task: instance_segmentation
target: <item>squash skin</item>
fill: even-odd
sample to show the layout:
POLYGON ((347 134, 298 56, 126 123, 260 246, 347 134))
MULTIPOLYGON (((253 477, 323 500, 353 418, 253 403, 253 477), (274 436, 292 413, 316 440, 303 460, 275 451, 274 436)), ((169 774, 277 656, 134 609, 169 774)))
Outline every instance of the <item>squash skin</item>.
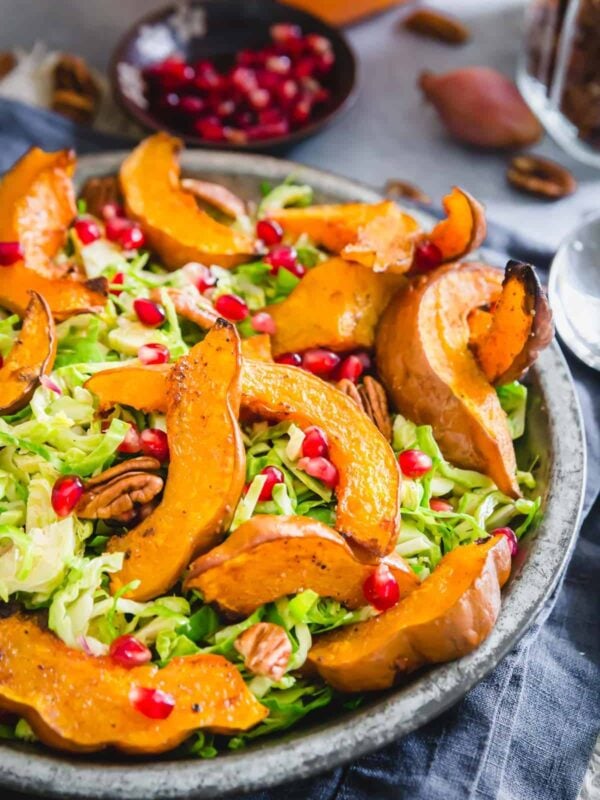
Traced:
POLYGON ((19 241, 24 252, 24 260, 27 267, 48 278, 63 277, 66 268, 53 264, 51 260, 65 243, 67 230, 77 213, 74 190, 71 181, 75 166, 74 151, 66 150, 48 153, 34 146, 9 171, 0 182, 0 241, 19 241))
MULTIPOLYGON (((242 408, 246 412, 273 420, 289 420, 303 427, 315 424, 321 426, 328 435, 332 460, 341 475, 337 493, 336 529, 351 539, 354 545, 360 546, 379 557, 393 550, 399 532, 400 516, 398 497, 401 479, 397 461, 388 442, 370 420, 352 400, 331 385, 308 373, 287 365, 244 359, 242 374, 242 408)), ((146 411, 164 411, 166 404, 165 388, 169 367, 145 367, 141 365, 98 372, 84 385, 98 396, 100 410, 117 404, 128 405, 146 411)))
POLYGON ((418 424, 429 424, 446 458, 458 465, 488 474, 503 492, 514 497, 520 496, 516 475, 516 459, 507 420, 494 389, 481 371, 468 347, 469 333, 467 318, 471 310, 495 300, 501 289, 502 273, 486 265, 470 262, 462 265, 447 265, 413 281, 409 286, 399 291, 384 313, 377 333, 376 356, 379 373, 397 409, 418 424))
POLYGON ((443 198, 442 205, 447 215, 446 219, 441 220, 425 238, 439 249, 443 258, 442 263, 457 261, 481 245, 485 238, 487 231, 485 213, 483 207, 474 197, 464 190, 455 186, 450 193, 443 198))
POLYGON ((404 280, 401 276, 390 273, 377 274, 359 264, 353 264, 341 258, 332 258, 311 269, 286 299, 279 303, 270 305, 266 309, 275 321, 277 328, 272 337, 273 351, 276 356, 286 352, 301 352, 312 347, 325 347, 335 351, 348 351, 360 348, 372 348, 375 340, 375 329, 379 318, 393 294, 404 280))
POLYGON ((477 648, 494 627, 501 604, 500 590, 510 575, 511 561, 509 545, 506 537, 496 536, 482 544, 472 544, 459 547, 445 556, 432 574, 422 585, 396 606, 373 619, 319 637, 309 653, 308 661, 328 684, 343 692, 380 690, 392 686, 398 677, 429 663, 441 663, 461 657, 477 648))
POLYGON ((255 242, 249 237, 217 222, 198 206, 193 194, 185 190, 180 183, 180 170, 176 157, 182 145, 181 141, 165 133, 158 133, 142 141, 123 162, 120 172, 120 182, 128 214, 140 223, 150 245, 159 255, 168 269, 175 269, 189 262, 213 263, 228 268, 240 263, 255 252, 255 242))
POLYGON ((108 656, 95 657, 68 647, 48 630, 44 630, 34 617, 15 614, 0 619, 0 709, 24 716, 40 740, 52 748, 75 752, 94 752, 110 746, 126 753, 141 754, 160 753, 174 748, 197 729, 228 733, 246 730, 261 721, 267 714, 267 709, 258 702, 246 687, 238 670, 222 656, 202 654, 174 658, 163 670, 152 664, 127 669, 117 664, 108 656), (176 704, 170 716, 163 720, 150 720, 130 705, 129 692, 136 686, 161 689, 174 697, 176 704), (196 703, 200 710, 192 711, 196 703))
POLYGON ((111 586, 113 593, 132 580, 140 579, 140 585, 125 595, 137 600, 147 600, 164 593, 176 582, 194 556, 214 546, 229 523, 243 488, 245 477, 245 452, 237 419, 240 405, 240 377, 241 361, 239 339, 234 327, 224 320, 218 320, 205 339, 178 361, 167 376, 167 432, 172 454, 162 502, 143 522, 123 536, 111 537, 107 549, 111 552, 124 552, 125 558, 122 569, 111 577, 111 586))
POLYGON ((14 414, 28 403, 39 383, 41 376, 49 373, 52 369, 56 355, 57 341, 55 325, 49 306, 41 295, 32 292, 23 320, 23 324, 17 340, 0 369, 0 415, 14 414))
POLYGON ((359 263, 378 272, 387 270, 400 273, 408 271, 412 263, 414 247, 420 233, 419 225, 415 219, 401 211, 393 201, 384 201, 375 204, 353 203, 334 205, 316 205, 303 208, 286 208, 270 212, 269 217, 277 221, 287 233, 296 237, 306 232, 316 244, 350 261, 359 263))
POLYGON ((501 293, 486 330, 480 332, 471 344, 479 365, 490 382, 495 385, 502 385, 518 379, 535 361, 540 351, 551 343, 554 332, 551 311, 548 300, 531 265, 509 260, 506 270, 501 293))
MULTIPOLYGON (((363 592, 363 585, 375 566, 359 560, 342 536, 321 522, 307 517, 294 516, 257 515, 231 533, 224 542, 192 563, 184 588, 200 590, 206 602, 215 603, 223 612, 237 616, 247 616, 262 604, 308 589, 314 590, 321 596, 332 597, 351 609, 367 605, 363 592)), ((404 560, 394 552, 383 559, 398 581, 402 598, 419 586, 419 580, 404 560)))

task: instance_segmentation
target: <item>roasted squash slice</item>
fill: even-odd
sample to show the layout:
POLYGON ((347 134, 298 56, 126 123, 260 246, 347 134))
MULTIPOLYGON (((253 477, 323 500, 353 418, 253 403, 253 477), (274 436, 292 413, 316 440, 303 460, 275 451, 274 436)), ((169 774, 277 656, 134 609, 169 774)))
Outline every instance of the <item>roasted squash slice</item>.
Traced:
MULTIPOLYGON (((320 426, 328 433, 332 459, 341 475, 337 493, 336 529, 351 538, 354 544, 359 545, 377 555, 383 555, 393 548, 399 529, 399 512, 398 495, 400 476, 396 459, 387 441, 369 419, 352 400, 331 385, 308 373, 286 365, 248 360, 244 360, 242 372, 242 405, 245 411, 268 419, 293 421, 304 427, 315 424, 320 426)), ((86 387, 97 395, 101 410, 117 404, 126 405, 146 411, 163 411, 166 406, 166 377, 169 369, 139 366, 101 371, 87 381, 86 387)))
POLYGON ((38 294, 32 292, 23 320, 22 328, 16 341, 0 369, 0 415, 12 414, 18 411, 28 403, 39 383, 41 376, 51 372, 56 354, 57 342, 54 322, 48 303, 38 294))
POLYGON ((313 347, 326 347, 335 351, 347 351, 359 348, 370 348, 374 345, 375 329, 379 317, 395 291, 405 280, 399 275, 390 273, 376 274, 371 270, 339 258, 333 258, 309 270, 304 278, 284 301, 268 306, 268 311, 276 323, 276 331, 272 338, 274 355, 289 352, 300 352, 313 347))
POLYGON ((126 669, 106 656, 97 657, 69 648, 49 631, 42 628, 35 617, 14 614, 0 619, 0 709, 20 715, 26 719, 37 736, 47 745, 62 750, 80 752, 96 751, 110 746, 127 753, 147 754, 164 752, 173 748, 198 729, 228 734, 249 729, 260 722, 268 713, 247 688, 237 668, 221 656, 202 654, 174 658, 163 670, 152 664, 126 669), (131 702, 139 688, 158 689, 171 695, 176 703, 167 719, 150 719, 138 711, 131 702), (90 713, 91 702, 100 713, 90 713))
POLYGON ((247 339, 241 340, 241 352, 244 359, 249 359, 261 361, 272 362, 273 358, 271 339, 268 334, 258 334, 247 339))
POLYGON ((167 384, 167 433, 172 453, 162 502, 146 520, 123 536, 115 536, 109 541, 108 551, 125 553, 123 568, 112 576, 112 592, 135 580, 141 582, 126 595, 138 600, 147 600, 165 592, 174 584, 194 556, 213 547, 230 520, 243 488, 245 476, 245 453, 237 420, 240 402, 240 375, 241 361, 239 340, 234 327, 223 320, 218 320, 204 340, 178 361, 169 373, 167 384))
MULTIPOLYGON (((223 612, 238 616, 247 616, 259 607, 280 597, 311 589, 321 596, 334 598, 350 609, 367 605, 363 592, 363 584, 375 566, 359 560, 342 536, 325 524, 306 517, 257 515, 231 533, 224 542, 192 563, 186 583, 186 589, 198 589, 206 602, 216 603, 223 612)), ((403 559, 394 552, 383 559, 398 581, 402 598, 419 586, 419 580, 403 559)))
POLYGON ((494 385, 501 385, 518 379, 536 359, 540 351, 551 342, 553 335, 552 315, 547 298, 531 265, 509 260, 500 296, 489 318, 487 326, 482 323, 481 314, 477 318, 480 327, 475 330, 470 317, 471 344, 477 360, 487 379, 494 385))
POLYGON ((466 191, 454 186, 451 193, 443 198, 442 204, 447 216, 445 220, 441 220, 425 238, 440 250, 443 262, 457 261, 481 245, 486 236, 487 228, 485 214, 482 205, 466 191))
POLYGON ((175 269, 193 261, 230 267, 242 262, 255 251, 255 243, 250 237, 216 221, 199 207, 193 194, 183 188, 180 182, 180 171, 177 158, 181 145, 181 141, 165 133, 158 133, 144 140, 123 162, 120 172, 120 181, 128 213, 140 223, 151 247, 158 253, 167 268, 175 269))
POLYGON ((461 546, 446 555, 431 576, 413 592, 391 609, 372 619, 319 637, 310 651, 308 660, 326 681, 339 691, 350 692, 378 690, 390 687, 398 676, 412 671, 425 664, 446 662, 460 657, 476 649, 491 631, 496 621, 501 603, 500 590, 508 578, 512 560, 506 537, 497 536, 484 543, 461 546))
POLYGON ((473 309, 494 301, 501 291, 502 272, 476 262, 458 266, 448 265, 417 279, 399 291, 384 313, 377 333, 376 356, 380 374, 397 409, 416 423, 431 425, 444 455, 457 465, 478 470, 489 475, 503 492, 518 497, 515 454, 506 416, 500 405, 496 392, 480 369, 468 345, 469 337, 468 314, 473 309))
POLYGON ((286 232, 295 237, 306 234, 318 245, 350 261, 356 262, 377 272, 386 270, 403 273, 411 267, 415 242, 420 232, 416 219, 401 211, 391 200, 374 204, 361 203, 334 205, 317 205, 304 208, 287 208, 270 212, 270 217, 280 223, 286 232))
POLYGON ((65 269, 54 264, 52 260, 59 250, 64 245, 68 228, 76 215, 75 197, 71 179, 75 166, 74 152, 68 150, 46 153, 35 146, 25 154, 0 181, 0 241, 18 241, 23 249, 25 266, 48 278, 63 277, 65 269))

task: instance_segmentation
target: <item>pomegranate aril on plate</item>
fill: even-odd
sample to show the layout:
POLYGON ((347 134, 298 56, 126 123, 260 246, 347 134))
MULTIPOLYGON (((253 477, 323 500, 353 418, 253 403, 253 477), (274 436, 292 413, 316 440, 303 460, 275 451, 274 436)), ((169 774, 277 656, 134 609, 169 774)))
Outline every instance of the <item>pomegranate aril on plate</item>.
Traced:
POLYGON ((123 206, 115 202, 108 202, 103 205, 101 211, 101 215, 104 220, 108 221, 108 220, 125 216, 125 212, 123 206))
POLYGON ((510 548, 511 556, 516 556, 518 552, 519 548, 518 543, 518 539, 515 532, 512 528, 508 527, 501 527, 493 530, 490 535, 494 536, 501 535, 507 538, 510 548))
POLYGON ((298 353, 284 353, 277 356, 274 359, 276 363, 298 367, 302 366, 302 356, 298 353))
POLYGON ((251 323, 252 327, 256 332, 274 335, 276 331, 276 325, 275 321, 268 312, 258 312, 251 318, 251 323))
POLYGON ((448 502, 444 500, 437 498, 431 498, 429 502, 429 506, 431 510, 438 512, 453 512, 454 510, 453 506, 448 502))
POLYGON ((140 321, 147 327, 157 327, 165 323, 166 315, 163 307, 159 304, 146 298, 138 298, 133 303, 133 308, 140 321))
POLYGON ((196 120, 194 124, 194 129, 201 137, 210 141, 220 141, 225 138, 224 127, 217 117, 210 117, 196 120))
POLYGON ((168 362, 170 358, 170 353, 167 347, 160 343, 149 343, 141 346, 138 350, 138 357, 141 363, 146 365, 159 364, 163 364, 168 362))
POLYGON ((115 639, 111 644, 109 650, 109 654, 112 660, 120 665, 129 669, 149 662, 152 657, 151 651, 138 639, 134 635, 126 634, 115 639))
POLYGON ((402 452, 398 455, 398 460, 401 471, 404 476, 410 479, 415 479, 421 477, 431 470, 433 464, 432 460, 427 454, 420 450, 416 449, 409 449, 402 452))
POLYGON ((125 218, 118 216, 108 217, 105 226, 105 235, 108 240, 118 243, 123 233, 131 224, 131 222, 125 218))
POLYGON ((181 97, 177 103, 178 107, 183 113, 191 115, 196 115, 205 110, 205 102, 199 97, 191 95, 187 95, 181 97))
POLYGON ((269 219, 260 219, 256 225, 256 235, 263 241, 265 245, 270 246, 276 245, 280 243, 283 237, 284 232, 282 226, 277 221, 269 219))
POLYGON ((100 227, 98 225, 93 219, 78 219, 74 225, 75 232, 82 245, 88 245, 100 239, 101 235, 100 227))
POLYGON ((135 225, 131 225, 123 230, 118 240, 119 244, 126 250, 132 250, 142 248, 145 244, 145 236, 141 228, 135 225))
POLYGON ((311 426, 304 431, 305 436, 302 445, 302 456, 309 458, 314 458, 323 457, 328 458, 329 454, 329 445, 326 433, 322 429, 317 426, 311 426))
POLYGON ((154 428, 149 428, 144 430, 140 434, 140 442, 141 450, 145 455, 154 457, 162 462, 169 460, 169 448, 167 434, 162 430, 154 428))
POLYGON ((307 350, 303 353, 302 360, 302 364, 303 368, 312 373, 321 377, 326 377, 332 374, 340 362, 340 357, 332 351, 320 348, 307 350))
POLYGON ((298 460, 298 468, 304 471, 312 477, 322 482, 327 486, 332 489, 336 487, 339 481, 339 474, 337 469, 334 464, 325 457, 320 456, 318 457, 304 457, 298 460))
POLYGON ((352 354, 343 359, 335 371, 335 376, 336 380, 341 380, 346 379, 356 383, 363 373, 364 367, 361 359, 356 355, 352 354))
POLYGON ((388 566, 384 564, 379 564, 367 578, 363 585, 363 593, 367 602, 379 611, 385 611, 393 607, 398 603, 400 595, 398 583, 388 566))
POLYGON ((225 294, 218 297, 215 301, 215 307, 218 313, 230 321, 237 322, 244 320, 249 315, 249 310, 247 305, 244 300, 236 295, 230 294, 225 294))
POLYGON ((52 489, 51 496, 51 504, 58 517, 65 517, 72 513, 80 499, 84 490, 84 484, 80 477, 75 475, 66 475, 57 479, 52 489))
POLYGON ((302 29, 297 25, 289 23, 278 23, 271 26, 270 31, 271 38, 276 44, 285 45, 289 45, 291 42, 300 40, 302 36, 302 29))
POLYGON ((151 719, 160 720, 168 718, 172 712, 175 706, 175 700, 172 695, 161 690, 145 687, 134 686, 130 691, 129 696, 130 703, 138 712, 151 719))
POLYGON ((122 289, 116 288, 114 286, 121 286, 124 284, 125 276, 123 272, 117 272, 110 280, 111 289, 109 290, 112 295, 118 296, 122 293, 122 289))
POLYGON ((0 243, 0 266, 10 266, 20 260, 24 257, 24 252, 19 242, 17 241, 4 241, 0 243))
POLYGON ((129 428, 124 438, 117 449, 119 453, 132 454, 140 452, 141 448, 141 442, 139 430, 134 424, 130 423, 129 428))
POLYGON ((284 483, 284 476, 281 470, 274 466, 267 466, 259 473, 266 478, 265 482, 259 496, 259 500, 264 502, 271 500, 274 486, 284 483))
POLYGON ((298 263, 296 250, 292 247, 283 245, 279 245, 273 247, 268 254, 265 255, 263 260, 271 266, 271 273, 276 275, 280 268, 286 269, 292 272, 296 269, 298 263))
POLYGON ((443 256, 439 248, 432 242, 426 241, 418 244, 415 248, 413 260, 413 269, 415 272, 426 273, 438 267, 442 262, 443 256))

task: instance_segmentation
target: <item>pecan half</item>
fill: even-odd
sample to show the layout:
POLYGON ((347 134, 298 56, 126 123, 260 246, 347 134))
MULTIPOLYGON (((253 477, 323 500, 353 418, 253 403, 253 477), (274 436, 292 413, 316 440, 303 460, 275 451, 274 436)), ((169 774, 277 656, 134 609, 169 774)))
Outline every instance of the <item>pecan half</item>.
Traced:
POLYGON ((519 191, 547 199, 552 200, 560 199, 574 193, 577 188, 577 182, 567 168, 551 160, 530 154, 514 156, 508 165, 506 176, 509 183, 519 191))
POLYGON ((244 201, 224 186, 211 182, 195 179, 188 178, 181 181, 182 188, 193 195, 202 202, 214 207, 226 215, 235 218, 242 216, 246 213, 246 209, 244 201))
POLYGON ((0 52, 0 80, 7 76, 14 68, 17 64, 17 59, 13 52, 10 51, 0 52))
POLYGON ((290 641, 284 629, 280 626, 272 623, 260 622, 249 627, 237 637, 234 644, 235 648, 243 657, 246 668, 251 672, 257 675, 263 675, 275 681, 279 681, 283 676, 288 665, 292 650, 290 641))
POLYGON ((53 110, 79 123, 88 123, 92 122, 97 112, 101 96, 100 88, 86 63, 82 58, 68 54, 62 54, 56 63, 53 72, 54 87, 51 106, 53 110))
POLYGON ((431 205, 431 198, 417 186, 407 181, 396 179, 391 179, 386 182, 385 191, 386 196, 392 199, 400 199, 404 198, 427 205, 431 205))
POLYGON ((420 35, 450 44, 462 44, 468 41, 470 37, 469 27, 454 17, 433 9, 419 9, 406 17, 402 23, 404 28, 420 35))
POLYGON ((102 209, 108 203, 116 203, 121 204, 122 198, 120 189, 119 180, 117 176, 92 177, 86 181, 79 196, 86 202, 86 211, 100 218, 102 217, 102 209))
POLYGON ((153 472, 160 467, 160 462, 151 457, 140 457, 123 462, 108 469, 99 475, 87 481, 82 495, 76 508, 76 515, 83 519, 99 519, 124 523, 128 523, 138 519, 148 505, 152 506, 156 498, 163 489, 163 478, 153 472))
POLYGON ((161 302, 161 293, 166 292, 171 300, 178 315, 193 322, 205 330, 209 330, 220 316, 212 305, 192 284, 182 289, 170 287, 152 289, 149 297, 156 302, 161 302))
POLYGON ((392 438, 392 428, 386 391, 381 383, 371 376, 366 376, 363 383, 359 388, 359 392, 367 415, 371 418, 380 431, 389 442, 392 438))

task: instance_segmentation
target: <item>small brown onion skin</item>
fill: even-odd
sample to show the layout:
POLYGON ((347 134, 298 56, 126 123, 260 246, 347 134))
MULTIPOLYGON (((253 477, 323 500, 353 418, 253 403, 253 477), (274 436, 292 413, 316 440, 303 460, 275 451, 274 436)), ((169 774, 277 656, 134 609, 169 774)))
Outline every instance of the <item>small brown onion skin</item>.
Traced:
POLYGON ((516 148, 533 144, 539 140, 543 132, 541 125, 520 94, 515 84, 502 74, 492 68, 480 66, 471 66, 436 75, 427 71, 420 74, 418 84, 428 101, 432 103, 450 134, 460 141, 482 148, 516 148))

